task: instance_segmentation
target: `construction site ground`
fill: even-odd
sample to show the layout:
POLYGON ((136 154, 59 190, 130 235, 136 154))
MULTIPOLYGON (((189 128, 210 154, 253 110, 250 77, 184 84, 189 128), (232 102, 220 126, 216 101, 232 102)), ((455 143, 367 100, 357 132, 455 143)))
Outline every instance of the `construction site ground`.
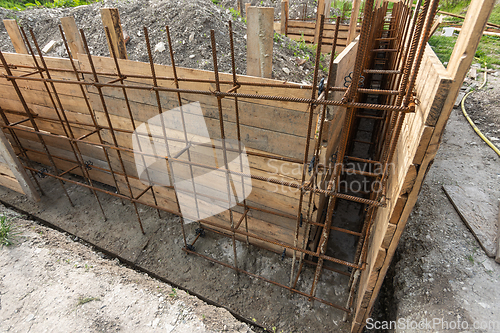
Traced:
MULTIPOLYGON (((212 306, 171 286, 130 269, 79 243, 78 238, 43 227, 39 223, 17 217, 14 222, 22 233, 16 245, 0 249, 0 331, 18 332, 33 331, 114 331, 144 331, 160 329, 172 332, 244 332, 262 329, 239 322, 225 310, 212 306)), ((465 332, 496 332, 490 329, 472 329, 473 322, 496 321, 500 332, 500 266, 486 256, 443 192, 442 185, 459 185, 474 186, 489 196, 496 205, 500 196, 500 158, 474 132, 458 108, 451 115, 436 159, 427 176, 417 203, 402 238, 373 317, 378 320, 432 321, 435 317, 448 322, 467 321, 469 330, 449 330, 465 332)), ((115 207, 108 221, 103 221, 87 189, 69 186, 77 208, 72 208, 55 187, 42 200, 43 204, 34 204, 15 192, 0 189, 0 200, 48 222, 101 247, 112 246, 112 252, 126 261, 152 271, 161 271, 161 276, 241 314, 249 321, 275 332, 329 332, 348 331, 349 325, 343 322, 341 312, 317 303, 313 306, 304 298, 245 276, 237 277, 231 270, 185 254, 181 251, 181 239, 168 238, 178 226, 178 217, 165 214, 159 221, 154 210, 144 209, 146 232, 151 238, 141 237, 135 219, 124 219, 133 214, 132 207, 111 196, 104 204, 115 207)), ((218 13, 211 1, 189 2, 206 19, 191 39, 192 31, 185 26, 196 17, 180 17, 180 12, 166 10, 176 6, 151 9, 148 17, 138 12, 138 2, 105 2, 91 6, 114 6, 119 8, 123 25, 133 40, 141 31, 142 25, 155 26, 159 37, 164 22, 153 22, 160 17, 183 33, 174 39, 180 44, 176 55, 179 66, 210 69, 209 39, 204 40, 203 31, 226 28, 218 25, 216 15, 232 15, 221 9, 218 13), (127 15, 141 21, 127 21, 127 15)), ((91 9, 80 7, 73 9, 33 10, 18 13, 0 9, 0 18, 16 18, 33 27, 42 44, 56 38, 58 17, 75 14, 78 25, 88 31, 90 43, 96 54, 107 54, 100 18, 92 18, 91 9)), ((482 131, 498 145, 500 136, 500 71, 489 74, 487 86, 469 96, 466 107, 482 131)), ((257 263, 250 260, 245 264, 262 274, 287 280, 291 259, 241 245, 238 260, 245 263, 245 253, 252 253, 248 258, 262 257, 257 263)), ((295 63, 297 48, 285 40, 274 59, 275 78, 300 82, 309 78, 308 62, 302 68, 295 63)), ((197 250, 229 262, 232 254, 229 238, 199 243, 197 250)), ((145 60, 145 48, 129 43, 130 59, 145 60)), ((323 281, 334 286, 319 292, 342 295, 342 291, 335 290, 335 275, 324 274, 323 281)), ((13 51, 7 35, 2 29, 0 40, 2 51, 13 51)), ((443 331, 434 327, 430 329, 395 329, 396 332, 427 332, 443 331)), ((169 63, 167 52, 155 55, 157 63, 169 63)), ((229 60, 222 58, 222 70, 229 71, 229 60)), ((239 38, 244 39, 244 26, 238 26, 239 38)), ((53 55, 64 56, 60 44, 53 55)), ((243 62, 237 65, 244 74, 245 66, 243 62)), ((149 1, 150 7, 161 2, 149 1)), ((182 10, 185 16, 194 11, 182 10)), ((22 214, 9 211, 10 216, 22 214)))

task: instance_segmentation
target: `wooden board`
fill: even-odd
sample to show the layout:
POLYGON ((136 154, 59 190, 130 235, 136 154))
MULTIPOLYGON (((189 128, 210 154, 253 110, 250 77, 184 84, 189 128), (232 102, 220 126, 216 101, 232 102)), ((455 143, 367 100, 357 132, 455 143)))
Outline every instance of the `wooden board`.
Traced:
POLYGON ((497 225, 497 203, 490 200, 489 196, 474 186, 460 186, 444 185, 443 188, 446 194, 464 222, 471 231, 483 249, 489 257, 495 257, 496 251, 496 242, 498 226, 497 225))
POLYGON ((28 51, 22 37, 16 20, 12 19, 4 19, 3 22, 6 29, 9 35, 11 41, 13 45, 16 52, 22 54, 28 54, 28 51))
POLYGON ((0 184, 25 195, 33 201, 39 201, 40 199, 36 190, 30 179, 25 171, 23 166, 17 157, 14 151, 3 132, 0 131, 0 155, 1 161, 0 184))
POLYGON ((273 34, 273 26, 274 8, 268 7, 249 7, 247 15, 247 74, 253 76, 268 78, 271 78, 272 74, 273 34))

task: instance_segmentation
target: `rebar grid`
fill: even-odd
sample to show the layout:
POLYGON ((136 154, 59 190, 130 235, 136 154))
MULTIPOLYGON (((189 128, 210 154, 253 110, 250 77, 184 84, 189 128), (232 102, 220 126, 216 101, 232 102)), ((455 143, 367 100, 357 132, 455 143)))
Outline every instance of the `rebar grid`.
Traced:
MULTIPOLYGON (((88 188, 94 195, 104 213, 97 192, 105 193, 133 204, 141 231, 144 232, 137 204, 141 204, 157 210, 175 214, 180 217, 185 251, 218 263, 234 270, 279 286, 298 294, 349 313, 359 271, 366 267, 366 256, 371 226, 377 207, 384 206, 383 188, 377 193, 364 193, 370 198, 342 193, 339 181, 345 171, 378 179, 384 178, 387 170, 382 174, 344 168, 344 158, 366 163, 383 163, 386 167, 391 160, 405 114, 414 111, 415 105, 407 102, 411 96, 407 86, 412 87, 423 51, 422 47, 403 50, 396 46, 405 45, 406 36, 422 41, 412 33, 401 33, 397 28, 404 22, 405 27, 410 22, 408 4, 396 4, 389 26, 372 27, 374 19, 387 12, 387 6, 372 11, 373 1, 367 0, 352 84, 349 88, 335 87, 328 79, 325 91, 316 98, 320 54, 324 21, 322 15, 312 85, 253 83, 236 74, 232 27, 229 21, 232 69, 232 80, 221 80, 218 73, 216 44, 213 30, 211 36, 214 79, 181 78, 177 75, 168 26, 166 26, 173 77, 156 76, 147 28, 144 31, 151 71, 150 75, 122 74, 116 54, 111 47, 116 72, 96 71, 84 34, 80 31, 91 71, 83 71, 76 66, 61 27, 60 31, 72 65, 72 70, 47 67, 32 31, 31 36, 39 56, 33 52, 24 32, 35 66, 9 65, 0 51, 0 59, 6 74, 2 75, 12 84, 28 118, 13 123, 8 120, 9 110, 0 109, 4 129, 9 132, 22 160, 42 191, 35 174, 42 174, 58 180, 63 188, 65 182, 88 188), (155 93, 159 115, 163 112, 160 95, 163 91, 177 94, 178 105, 182 106, 181 93, 211 96, 217 99, 221 139, 225 139, 225 124, 221 102, 225 97, 234 100, 238 143, 241 138, 238 99, 281 101, 308 105, 308 119, 303 160, 270 154, 248 151, 249 155, 261 156, 278 161, 288 161, 303 165, 300 183, 295 183, 232 170, 228 168, 227 153, 231 149, 222 144, 224 166, 217 168, 192 161, 187 148, 188 161, 173 157, 137 152, 118 143, 117 132, 154 137, 147 133, 138 133, 128 96, 129 90, 150 91, 155 93), (225 174, 228 195, 227 202, 232 206, 242 207, 244 212, 238 220, 233 217, 233 210, 229 208, 230 226, 224 226, 205 219, 198 220, 207 229, 231 238, 235 263, 230 265, 195 252, 193 247, 200 234, 189 244, 184 227, 184 219, 176 193, 177 211, 157 204, 153 185, 148 186, 134 197, 129 179, 139 179, 127 173, 121 152, 141 154, 141 158, 150 155, 185 164, 217 171, 225 174), (236 253, 236 235, 255 245, 251 240, 261 241, 291 250, 293 254, 289 287, 239 268, 236 253), (235 188, 229 175, 285 186, 290 189, 298 189, 300 193, 297 215, 286 214, 249 205, 246 201, 234 203, 229 195, 230 187, 235 188), (315 141, 311 161, 309 155, 314 114, 319 114, 319 139, 322 135, 327 106, 338 106, 347 110, 336 162, 332 170, 326 172, 329 176, 326 189, 317 186, 321 169, 316 167, 321 150, 320 139, 315 141), (360 109, 383 112, 380 116, 364 115, 380 122, 392 118, 385 130, 385 144, 380 161, 348 156, 347 151, 353 129, 354 120, 360 109), (296 220, 293 245, 270 239, 248 231, 248 216, 251 211, 259 211, 296 220), (323 265, 325 260, 352 269, 347 308, 337 305, 316 296, 316 290, 322 271, 326 269, 344 275, 349 273, 323 265), (32 115, 17 84, 20 80, 42 82, 45 86, 58 119, 40 117, 32 115), (68 119, 54 84, 78 85, 93 123, 81 123, 68 119), (112 176, 117 192, 108 191, 93 183, 78 146, 87 145, 103 148, 108 168, 93 166, 100 172, 108 173, 112 176), (364 205, 367 212, 361 232, 332 226, 332 218, 338 198, 364 205), (331 229, 358 237, 354 263, 325 255, 331 229), (114 126, 102 90, 115 87, 121 90, 126 104, 132 131, 114 126), (28 154, 43 154, 43 152, 23 146, 18 136, 19 131, 36 134, 55 173, 35 169, 28 154), (271 87, 310 90, 312 98, 238 93, 241 86, 271 87), (387 89, 362 88, 358 85, 361 73, 389 75, 392 79, 403 76, 403 84, 391 86, 387 89), (63 139, 69 143, 73 151, 74 159, 51 154, 44 142, 44 137, 63 139), (390 52, 392 68, 377 70, 369 68, 365 59, 369 49, 375 52, 390 52), (312 219, 312 197, 320 194, 326 195, 330 200, 324 221, 312 219), (95 113, 91 108, 87 90, 91 86, 97 90, 107 125, 98 124, 95 113), (310 292, 306 293, 296 287, 304 264, 314 266, 315 272, 310 292), (36 119, 58 122, 64 131, 64 136, 38 130, 36 119), (312 225, 322 229, 321 239, 315 251, 305 249, 312 225), (216 90, 180 89, 179 82, 215 83, 216 90), (374 94, 387 97, 385 105, 361 102, 359 97, 364 94, 374 94), (389 43, 386 47, 372 48, 369 39, 380 28, 377 39, 380 44, 385 37, 389 43), (51 72, 68 72, 74 74, 75 80, 52 79, 51 72), (86 182, 77 181, 63 177, 80 168, 86 182), (76 138, 71 129, 76 125, 88 127, 88 133, 76 138), (73 163, 71 167, 61 172, 57 168, 54 159, 73 163), (149 79, 153 84, 125 84, 128 78, 149 79), (345 91, 344 99, 338 101, 329 99, 329 92, 345 91), (109 155, 113 151, 121 165, 118 171, 113 168, 109 155), (116 176, 124 178, 128 193, 121 193, 116 176), (34 70, 29 74, 13 75, 11 68, 34 70), (102 136, 103 129, 111 134, 112 144, 105 143, 102 136), (314 171, 310 179, 306 179, 306 168, 312 164, 314 171), (303 242, 298 244, 301 224, 305 223, 303 242), (149 190, 153 196, 154 204, 142 198, 149 190), (172 81, 173 87, 159 86, 158 81, 172 81), (221 91, 221 84, 232 86, 227 92, 221 91), (399 96, 397 103, 391 103, 392 96, 399 96), (307 211, 306 218, 302 216, 303 204, 307 211), (93 81, 81 79, 91 74, 93 81), (103 77, 113 78, 106 82, 101 82, 103 77), (297 251, 299 268, 295 270, 297 251), (239 228, 244 221, 245 231, 239 228), (89 138, 98 136, 98 142, 89 138), (41 60, 42 66, 38 65, 37 59, 41 60), (24 126, 27 121, 31 126, 24 126)), ((156 138, 164 140, 168 152, 168 140, 172 140, 162 123, 163 133, 156 138)), ((334 54, 339 28, 339 19, 337 18, 332 54, 334 54)), ((172 185, 173 169, 169 168, 169 175, 172 185)), ((109 30, 105 26, 105 31, 109 38, 109 30)), ((66 196, 72 201, 65 189, 66 196)), ((185 129, 184 115, 182 121, 185 129)))

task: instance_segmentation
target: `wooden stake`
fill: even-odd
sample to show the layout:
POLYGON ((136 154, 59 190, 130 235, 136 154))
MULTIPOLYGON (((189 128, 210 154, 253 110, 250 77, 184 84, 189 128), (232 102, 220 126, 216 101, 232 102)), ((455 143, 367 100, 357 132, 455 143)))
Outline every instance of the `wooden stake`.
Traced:
POLYGON ((289 6, 288 2, 287 0, 281 2, 281 12, 280 29, 280 33, 283 35, 287 35, 288 21, 288 16, 289 10, 288 12, 289 6))
POLYGON ((109 40, 107 41, 110 54, 112 53, 112 46, 115 51, 118 58, 123 59, 128 59, 127 54, 125 43, 123 36, 123 32, 120 20, 118 9, 114 8, 101 8, 101 17, 104 27, 108 26, 110 33, 111 37, 111 41, 109 40))
POLYGON ((28 54, 28 51, 22 37, 17 23, 16 20, 12 19, 4 19, 3 22, 10 38, 16 52, 17 53, 24 54, 28 54))
POLYGON ((270 7, 248 7, 247 32, 247 75, 267 78, 271 78, 272 74, 273 35, 274 12, 274 8, 270 7))
POLYGON ((321 15, 323 15, 325 10, 325 0, 318 0, 318 5, 317 9, 316 22, 314 40, 314 44, 317 44, 319 39, 320 26, 319 24, 321 15))
POLYGON ((76 24, 75 20, 73 16, 65 17, 60 19, 65 35, 67 41, 69 45, 73 58, 77 59, 79 54, 85 54, 83 43, 76 24))
POLYGON ((348 35, 347 44, 351 43, 355 38, 356 37, 357 23, 359 15, 360 7, 361 0, 354 0, 349 27, 349 31, 348 35))

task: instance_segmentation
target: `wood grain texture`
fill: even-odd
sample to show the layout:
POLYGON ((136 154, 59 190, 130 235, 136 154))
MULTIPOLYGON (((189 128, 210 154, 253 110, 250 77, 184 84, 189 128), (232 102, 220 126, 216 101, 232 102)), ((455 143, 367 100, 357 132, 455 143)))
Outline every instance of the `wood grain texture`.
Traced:
POLYGON ((69 45, 73 58, 77 60, 78 54, 85 54, 85 51, 83 43, 74 18, 72 15, 67 17, 63 17, 60 19, 68 45, 69 45))
POLYGON ((247 75, 267 78, 271 78, 272 74, 273 35, 274 8, 270 7, 248 7, 247 26, 247 75))
POLYGON ((121 59, 128 59, 125 43, 123 36, 123 32, 122 28, 119 14, 118 9, 114 8, 101 8, 101 16, 103 27, 108 27, 110 32, 111 40, 108 40, 107 35, 106 37, 108 44, 110 55, 112 54, 112 48, 114 48, 116 56, 121 59))
POLYGON ((4 19, 3 22, 12 43, 16 52, 20 54, 28 54, 28 51, 26 46, 24 42, 16 20, 12 19, 4 19))

